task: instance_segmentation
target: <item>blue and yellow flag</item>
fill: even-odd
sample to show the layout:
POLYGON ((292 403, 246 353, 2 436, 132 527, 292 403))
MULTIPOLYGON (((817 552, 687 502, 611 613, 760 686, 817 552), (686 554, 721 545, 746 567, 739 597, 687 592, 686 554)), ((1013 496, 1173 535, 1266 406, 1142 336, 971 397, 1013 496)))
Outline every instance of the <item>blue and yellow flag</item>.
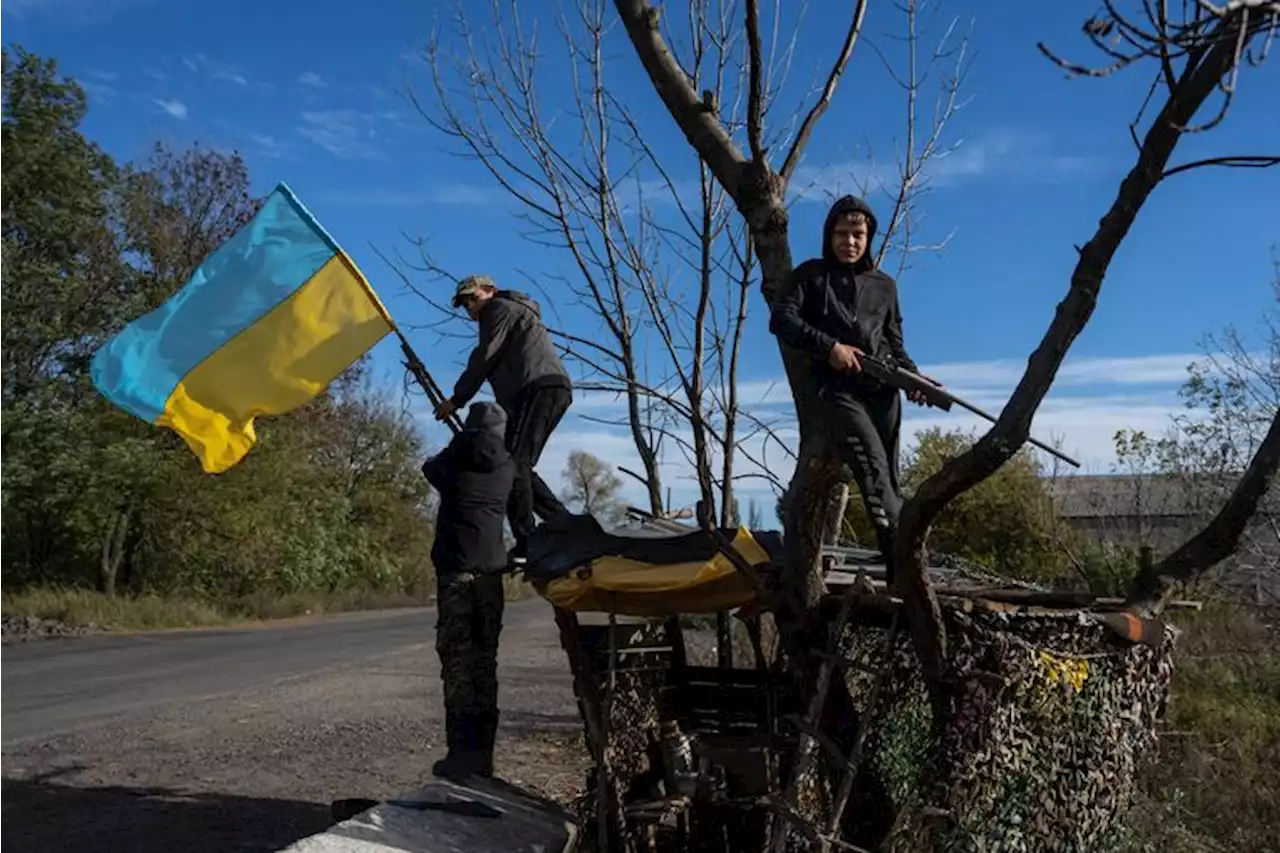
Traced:
POLYGON ((221 473, 239 462, 255 443, 254 418, 287 413, 319 395, 332 381, 394 328, 389 315, 358 268, 283 182, 276 187, 256 216, 204 260, 183 288, 159 308, 128 325, 94 354, 91 379, 106 399, 146 421, 178 432, 198 457, 206 473, 221 473))

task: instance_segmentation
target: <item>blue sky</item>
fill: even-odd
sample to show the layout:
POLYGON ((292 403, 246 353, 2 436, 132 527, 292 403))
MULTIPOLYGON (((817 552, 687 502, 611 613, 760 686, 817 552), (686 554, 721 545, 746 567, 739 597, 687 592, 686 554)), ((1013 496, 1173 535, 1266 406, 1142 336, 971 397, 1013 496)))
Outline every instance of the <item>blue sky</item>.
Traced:
MULTIPOLYGON (((53 58, 86 85, 93 105, 84 130, 122 160, 143 155, 155 139, 237 148, 247 157, 258 191, 286 180, 360 264, 402 325, 421 326, 442 318, 404 288, 375 252, 412 252, 404 235, 427 238, 437 263, 459 273, 483 271, 508 285, 535 292, 562 327, 587 334, 597 325, 566 293, 559 277, 573 274, 569 255, 525 240, 512 202, 476 163, 455 156, 456 146, 431 127, 404 95, 410 86, 433 109, 430 79, 416 56, 445 15, 422 3, 240 2, 206 5, 152 0, 7 0, 3 6, 4 41, 53 58)), ((918 255, 900 283, 909 349, 928 372, 997 412, 1066 291, 1076 245, 1088 239, 1133 158, 1127 125, 1145 94, 1152 69, 1142 66, 1103 80, 1069 79, 1036 51, 1039 39, 1081 62, 1098 59, 1078 32, 1093 3, 949 2, 926 15, 921 51, 926 56, 952 17, 971 32, 964 107, 952 120, 942 141, 959 146, 933 170, 921 240, 952 235, 944 254, 918 255)), ((1280 196, 1280 170, 1203 170, 1174 177, 1159 189, 1111 267, 1093 320, 1071 350, 1066 369, 1035 423, 1038 436, 1061 436, 1091 471, 1108 470, 1111 434, 1121 426, 1160 431, 1179 404, 1174 393, 1203 336, 1232 323, 1254 333, 1271 296, 1271 252, 1280 237, 1274 199, 1280 196)), ((889 4, 873 3, 848 73, 807 151, 802 176, 813 187, 792 206, 792 244, 797 260, 818 253, 824 191, 851 189, 850 175, 886 174, 904 137, 905 102, 873 48, 901 67, 901 18, 889 4)), ((1235 105, 1224 126, 1186 141, 1174 159, 1274 152, 1280 139, 1280 112, 1265 107, 1266 91, 1276 92, 1280 71, 1274 63, 1243 72, 1235 105)), ((697 176, 689 154, 616 24, 607 39, 610 88, 645 123, 646 136, 681 182, 697 176)), ((759 291, 754 288, 742 374, 743 399, 777 424, 784 442, 793 431, 759 291)), ((805 102, 811 81, 822 77, 844 33, 847 11, 824 19, 818 9, 853 4, 809 4, 776 110, 780 118, 805 102)), ((555 118, 562 145, 577 141, 555 3, 524 4, 520 17, 539 22, 541 114, 555 118)), ((624 432, 582 418, 618 407, 610 399, 588 398, 575 408, 550 445, 539 469, 554 481, 570 449, 582 448, 635 468, 635 452, 624 432)), ((412 339, 441 383, 451 387, 468 341, 423 328, 412 339)), ((972 418, 910 408, 908 434, 926 425, 972 426, 972 418)), ((374 353, 383 382, 396 383, 396 348, 387 340, 374 353)), ((670 454, 667 478, 679 496, 690 494, 686 465, 670 454)), ((489 34, 490 3, 465 3, 478 31, 489 34)), ((791 467, 777 447, 769 451, 768 465, 785 480, 791 467)), ((922 116, 931 114, 938 71, 922 96, 922 116)), ((743 489, 764 498, 768 487, 759 479, 742 481, 743 489)), ((887 199, 873 194, 872 203, 886 217, 887 199)), ((429 437, 442 440, 441 428, 428 423, 429 437)))

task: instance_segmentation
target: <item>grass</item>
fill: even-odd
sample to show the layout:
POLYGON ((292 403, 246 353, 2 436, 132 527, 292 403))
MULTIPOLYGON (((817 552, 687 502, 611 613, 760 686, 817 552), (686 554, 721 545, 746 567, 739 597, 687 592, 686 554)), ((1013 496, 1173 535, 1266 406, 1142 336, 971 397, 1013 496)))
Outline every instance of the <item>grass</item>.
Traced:
POLYGON ((1131 817, 1131 850, 1176 853, 1196 851, 1275 851, 1280 843, 1280 720, 1280 613, 1216 605, 1193 617, 1176 620, 1184 632, 1175 655, 1175 670, 1158 763, 1144 775, 1142 794, 1131 817))
MULTIPOLYGON (((413 596, 397 591, 356 590, 333 593, 259 594, 221 602, 215 602, 188 597, 151 595, 109 597, 96 591, 74 588, 42 587, 4 594, 0 599, 0 610, 6 616, 31 616, 60 622, 72 627, 121 632, 240 625, 272 620, 346 612, 429 605, 434 599, 433 595, 413 596)), ((503 581, 508 602, 529 596, 529 586, 508 575, 503 581)))

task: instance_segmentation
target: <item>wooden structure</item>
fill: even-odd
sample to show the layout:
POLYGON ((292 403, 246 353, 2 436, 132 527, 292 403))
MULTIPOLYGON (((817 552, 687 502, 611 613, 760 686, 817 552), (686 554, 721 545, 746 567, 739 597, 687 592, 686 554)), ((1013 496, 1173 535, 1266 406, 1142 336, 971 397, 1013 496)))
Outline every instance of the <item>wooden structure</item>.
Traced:
MULTIPOLYGON (((828 647, 812 655, 818 666, 802 678, 775 663, 762 644, 760 616, 739 612, 740 630, 750 639, 748 660, 736 660, 721 647, 716 666, 692 663, 687 649, 690 615, 675 611, 638 620, 602 608, 588 613, 554 608, 562 642, 571 666, 593 767, 579 810, 584 849, 606 851, 858 850, 892 837, 907 813, 961 826, 945 784, 935 792, 941 804, 922 803, 912 811, 889 795, 878 805, 868 805, 868 788, 879 784, 865 762, 869 742, 887 743, 880 719, 903 701, 906 676, 903 655, 911 655, 897 599, 886 593, 878 552, 833 547, 824 554, 828 647), (840 682, 856 706, 832 715, 833 686, 840 682), (858 656, 859 641, 874 637, 874 652, 858 656), (815 783, 814 766, 825 767, 826 787, 815 783), (680 737, 692 738, 692 745, 680 760, 680 737)), ((1168 651, 1165 627, 1119 613, 1120 601, 1009 585, 957 567, 932 567, 931 578, 948 618, 981 622, 1027 618, 1033 629, 1045 622, 1084 629, 1086 647, 1123 658, 1134 644, 1168 651)), ((1143 751, 1141 729, 1150 723, 1145 712, 1136 714, 1135 752, 1143 751)), ((1018 680, 1010 672, 979 672, 994 683, 1018 680)), ((1105 815, 1117 809, 1115 797, 1092 809, 1105 815)), ((762 577, 780 568, 767 563, 752 567, 762 577)), ((1157 672, 1153 682, 1157 695, 1164 687, 1157 672)))

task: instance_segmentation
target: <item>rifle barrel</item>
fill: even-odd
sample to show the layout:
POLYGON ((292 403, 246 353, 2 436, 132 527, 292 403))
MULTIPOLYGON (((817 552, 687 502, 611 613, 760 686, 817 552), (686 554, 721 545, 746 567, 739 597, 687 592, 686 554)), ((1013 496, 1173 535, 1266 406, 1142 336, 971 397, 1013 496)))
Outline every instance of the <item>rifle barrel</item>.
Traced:
MULTIPOLYGON (((918 374, 898 366, 891 367, 883 362, 864 355, 859 358, 865 365, 873 368, 872 375, 880 372, 882 380, 892 381, 893 375, 897 370, 925 385, 936 387, 929 380, 918 374)), ((943 389, 939 388, 953 403, 962 407, 994 424, 999 421, 996 417, 983 409, 943 389)), ((1057 449, 1031 436, 1027 436, 1027 442, 1049 453, 1076 468, 1081 467, 1079 462, 1057 449)))
MULTIPOLYGON (((1080 467, 1079 462, 1057 449, 1029 435, 1027 441, 1031 444, 1049 453, 1076 468, 1080 467)), ((953 402, 993 423, 997 423, 997 418, 979 407, 951 394, 953 402)))

